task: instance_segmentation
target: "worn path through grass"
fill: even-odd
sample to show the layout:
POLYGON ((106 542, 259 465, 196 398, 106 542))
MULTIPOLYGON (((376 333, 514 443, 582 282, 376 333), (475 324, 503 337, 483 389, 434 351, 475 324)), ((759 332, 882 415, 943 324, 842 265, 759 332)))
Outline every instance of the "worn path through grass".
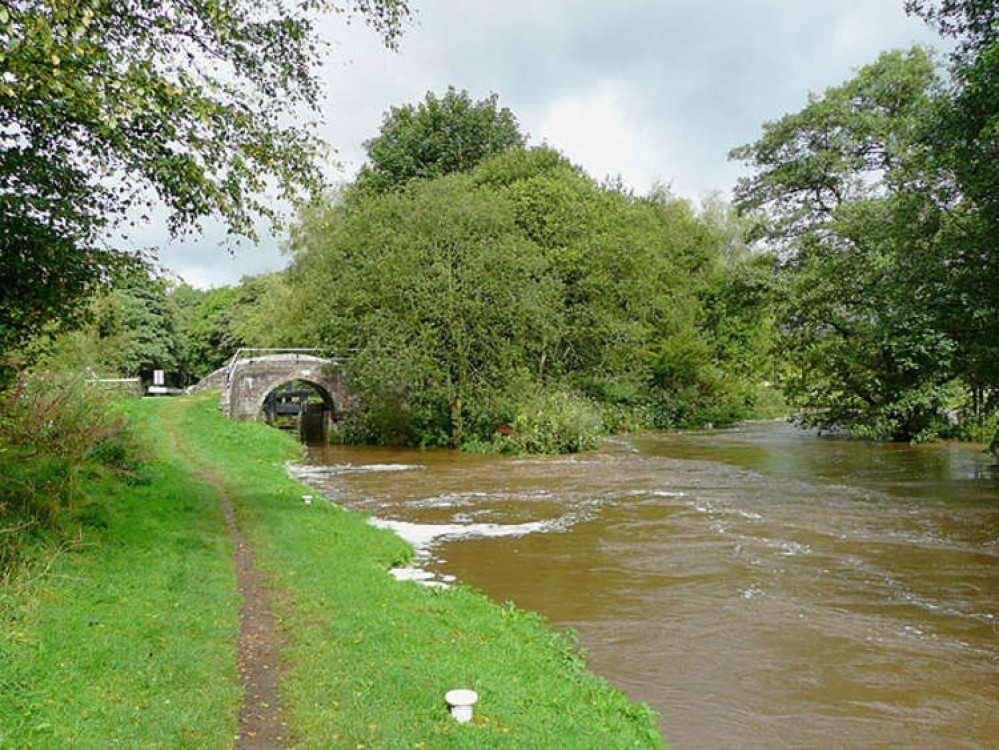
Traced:
MULTIPOLYGON (((288 723, 283 718, 278 687, 283 671, 281 657, 283 642, 277 627, 271 604, 270 592, 256 569, 256 557, 236 523, 231 501, 225 489, 212 473, 203 468, 198 468, 197 475, 212 486, 218 495, 227 528, 235 546, 233 557, 237 584, 242 599, 239 612, 239 634, 237 642, 238 667, 244 695, 238 718, 237 747, 252 750, 284 746, 293 744, 288 735, 288 723)), ((199 465, 197 458, 179 443, 175 419, 167 422, 172 446, 195 465, 199 465)))
POLYGON ((395 580, 387 571, 411 558, 412 548, 389 531, 370 527, 365 516, 324 501, 305 506, 301 495, 314 491, 287 476, 283 463, 302 455, 302 449, 287 435, 261 424, 235 424, 220 418, 216 399, 185 404, 180 421, 181 433, 230 494, 237 522, 256 553, 259 567, 273 588, 276 617, 288 644, 281 693, 294 736, 308 747, 342 746, 372 748, 461 748, 522 747, 613 748, 663 747, 653 713, 588 671, 570 638, 549 628, 539 615, 496 603, 466 586, 438 589, 395 580), (480 696, 473 723, 461 726, 450 718, 443 694, 454 687, 473 688, 480 696))

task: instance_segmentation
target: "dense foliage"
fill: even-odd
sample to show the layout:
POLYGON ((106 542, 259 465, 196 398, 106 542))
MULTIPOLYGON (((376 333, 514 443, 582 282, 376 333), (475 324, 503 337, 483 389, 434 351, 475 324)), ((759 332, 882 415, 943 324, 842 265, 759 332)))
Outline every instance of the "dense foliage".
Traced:
MULTIPOLYGON (((528 148, 514 116, 494 95, 478 101, 456 88, 388 111, 378 134, 365 143, 369 159, 354 182, 303 207, 289 238, 289 268, 208 293, 132 274, 92 301, 75 334, 37 337, 27 351, 51 366, 146 376, 155 367, 172 371, 175 385, 188 384, 219 366, 240 346, 314 346, 353 354, 348 368, 358 405, 342 428, 343 439, 466 447, 470 450, 557 451, 583 449, 605 431, 729 421, 768 410, 773 381, 807 422, 881 439, 920 440, 948 436, 989 440, 996 433, 999 373, 999 170, 999 45, 995 7, 979 0, 910 0, 906 7, 957 41, 947 69, 924 49, 888 52, 795 112, 765 125, 760 138, 731 152, 752 169, 735 190, 737 212, 716 196, 697 207, 660 189, 639 197, 611 181, 600 185, 551 147, 528 148)), ((153 99, 114 103, 117 129, 102 125, 110 99, 91 101, 95 118, 61 131, 39 113, 49 110, 23 92, 0 91, 18 100, 3 154, 18 185, 39 184, 29 200, 9 186, 0 195, 5 211, 29 205, 28 218, 69 231, 79 254, 47 240, 44 246, 71 265, 50 292, 13 267, 36 262, 32 250, 0 257, 20 279, 8 287, 19 323, 0 332, 0 348, 39 330, 50 315, 32 293, 71 299, 92 277, 110 272, 120 255, 87 256, 97 229, 127 214, 137 186, 157 185, 172 204, 177 229, 219 212, 236 232, 249 231, 251 213, 267 213, 257 189, 270 166, 285 189, 315 188, 315 140, 277 126, 276 107, 244 122, 227 120, 238 108, 237 91, 190 72, 191 57, 132 81, 144 68, 113 45, 94 59, 153 99), (171 118, 167 134, 183 146, 167 160, 155 137, 148 153, 132 153, 155 103, 171 118), (83 169, 129 175, 115 189, 66 193, 63 203, 45 198, 61 184, 80 187, 83 169), (236 128, 211 166, 198 160, 211 124, 236 128), (82 133, 81 147, 68 161, 32 142, 58 144, 82 133), (203 133, 196 121, 214 106, 224 109, 203 133), (95 224, 85 232, 72 212, 95 224), (48 162, 71 171, 48 174, 48 162)), ((241 3, 236 20, 205 22, 197 32, 249 47, 235 73, 248 76, 249 96, 286 90, 313 104, 311 3, 300 9, 282 32, 241 3), (298 49, 281 65, 269 56, 268 39, 298 49)), ((59 92, 66 59, 82 67, 94 52, 84 43, 95 18, 68 8, 52 16, 53 27, 86 16, 70 50, 45 51, 49 100, 59 92)), ((381 0, 355 4, 391 42, 406 4, 381 0)), ((161 55, 181 22, 140 4, 129 11, 162 19, 147 41, 161 55)), ((30 33, 1 64, 15 67, 43 47, 30 33)), ((0 29, 31 30, 29 3, 0 19, 0 29)), ((135 32, 129 15, 116 44, 135 32)), ((25 83, 15 75, 4 78, 7 89, 25 83)))
POLYGON ((850 80, 811 99, 805 109, 765 125, 761 139, 733 151, 733 157, 749 162, 755 173, 739 182, 737 204, 758 221, 758 240, 776 250, 776 272, 784 303, 780 310, 784 369, 781 382, 786 393, 802 410, 804 421, 829 426, 845 426, 857 434, 900 440, 927 439, 948 433, 987 439, 999 372, 995 349, 999 344, 996 304, 999 287, 995 248, 996 226, 988 206, 992 193, 978 195, 981 173, 968 149, 980 149, 983 135, 955 137, 952 104, 968 94, 967 86, 951 90, 928 52, 918 49, 885 53, 850 80), (968 429, 953 426, 963 418, 968 429))
MULTIPOLYGON (((995 419, 999 386, 999 225, 999 9, 994 2, 983 0, 910 0, 906 7, 936 26, 943 35, 953 38, 958 44, 951 57, 951 83, 934 120, 931 142, 934 159, 952 172, 961 198, 959 211, 955 212, 946 238, 946 255, 940 259, 947 269, 948 283, 941 288, 940 325, 960 342, 956 367, 971 388, 980 424, 985 413, 995 419)), ((999 431, 995 431, 994 446, 999 450, 999 431)))
POLYGON ((423 102, 391 108, 385 116, 379 134, 364 144, 370 162, 362 168, 357 183, 365 188, 381 192, 399 187, 408 180, 438 177, 457 172, 468 172, 485 157, 524 144, 526 139, 519 131, 517 121, 508 108, 499 109, 497 94, 474 103, 467 91, 458 92, 452 86, 441 98, 428 91, 423 102))
POLYGON ((715 206, 713 222, 697 215, 690 205, 661 191, 642 199, 603 188, 550 148, 511 149, 482 160, 470 173, 410 181, 396 190, 378 194, 354 187, 305 212, 289 243, 293 262, 284 279, 293 302, 275 310, 274 328, 284 337, 272 343, 319 345, 337 350, 359 350, 349 365, 361 406, 346 429, 350 439, 520 450, 577 450, 589 446, 607 429, 732 419, 749 414, 759 381, 769 373, 754 368, 766 359, 770 324, 763 295, 739 294, 753 274, 750 263, 732 245, 732 216, 715 206), (721 321, 706 304, 725 298, 731 315, 721 321))
POLYGON ((79 483, 81 476, 101 471, 134 477, 140 456, 139 448, 123 421, 113 415, 106 400, 80 376, 44 374, 21 378, 9 391, 0 392, 0 584, 5 583, 30 545, 65 534, 67 524, 78 517, 79 483))
POLYGON ((275 273, 252 277, 244 277, 238 286, 218 288, 206 291, 196 290, 184 284, 172 290, 170 296, 180 312, 179 324, 181 363, 177 371, 178 384, 187 385, 194 383, 229 361, 239 347, 268 344, 271 327, 269 305, 281 305, 285 302, 280 275, 275 273))
POLYGON ((113 289, 100 292, 92 297, 72 330, 55 335, 40 336, 33 342, 30 357, 41 368, 59 371, 90 371, 99 376, 141 377, 147 380, 151 378, 153 369, 176 371, 182 360, 182 340, 179 328, 182 311, 170 296, 168 283, 165 279, 151 277, 142 272, 132 272, 119 281, 113 289))
POLYGON ((272 305, 282 304, 285 289, 279 274, 245 277, 238 286, 199 290, 165 277, 139 272, 128 274, 108 290, 101 291, 91 297, 72 329, 65 331, 55 326, 34 339, 25 354, 38 368, 59 371, 90 371, 101 377, 139 377, 148 382, 156 369, 165 370, 169 385, 186 386, 196 382, 228 361, 239 347, 270 342, 272 305))
POLYGON ((11 349, 76 305, 81 295, 135 261, 112 243, 111 234, 135 225, 158 200, 168 207, 173 232, 191 229, 207 216, 221 219, 232 234, 253 237, 256 216, 276 217, 274 197, 265 195, 275 185, 281 198, 319 191, 323 183, 319 160, 325 147, 309 127, 287 125, 286 113, 317 109, 321 91, 315 73, 324 50, 315 30, 316 16, 325 10, 359 12, 391 45, 407 12, 406 0, 354 0, 344 6, 311 0, 300 3, 236 0, 183 3, 111 0, 82 3, 71 0, 13 0, 0 6, 0 250, 0 367, 11 349))
POLYGON ((512 114, 497 108, 495 96, 477 103, 453 90, 416 106, 393 108, 378 137, 369 142, 373 164, 340 192, 304 208, 289 241, 290 267, 281 273, 246 279, 237 287, 200 291, 137 273, 91 301, 85 321, 74 333, 40 338, 34 344, 35 358, 49 367, 149 377, 153 368, 169 370, 174 385, 186 385, 223 364, 239 346, 313 346, 352 354, 348 368, 357 405, 341 428, 345 440, 465 447, 469 450, 552 452, 589 449, 605 431, 729 421, 757 413, 771 368, 772 320, 765 262, 745 249, 743 221, 716 196, 698 210, 660 188, 643 197, 595 181, 550 147, 524 148, 512 114), (402 161, 386 158, 388 152, 408 154, 402 161))

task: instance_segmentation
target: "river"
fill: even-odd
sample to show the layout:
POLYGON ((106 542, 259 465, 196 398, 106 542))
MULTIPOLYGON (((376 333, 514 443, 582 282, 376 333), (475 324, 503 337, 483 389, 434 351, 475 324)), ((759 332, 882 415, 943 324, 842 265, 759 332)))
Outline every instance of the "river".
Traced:
POLYGON ((311 448, 308 465, 294 470, 337 503, 369 513, 418 543, 426 556, 422 566, 431 583, 456 579, 481 589, 494 599, 544 613, 556 627, 575 628, 591 669, 661 713, 661 729, 675 749, 884 746, 999 747, 999 468, 977 448, 959 445, 884 445, 824 437, 769 421, 716 430, 642 435, 609 441, 602 450, 574 456, 523 458, 467 456, 456 452, 347 447, 311 448))

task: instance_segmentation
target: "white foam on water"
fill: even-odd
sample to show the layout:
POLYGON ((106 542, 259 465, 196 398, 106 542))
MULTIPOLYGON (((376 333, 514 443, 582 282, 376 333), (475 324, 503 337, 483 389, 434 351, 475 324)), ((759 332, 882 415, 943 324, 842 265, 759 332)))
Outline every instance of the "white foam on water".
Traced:
POLYGON ((444 539, 514 537, 537 533, 546 533, 564 530, 573 523, 575 519, 567 516, 559 519, 515 524, 475 523, 426 524, 375 518, 369 519, 369 523, 378 528, 389 529, 411 544, 418 553, 427 554, 432 547, 444 539))
MULTIPOLYGON (((408 501, 406 507, 425 509, 444 509, 471 505, 486 499, 497 497, 497 495, 483 492, 470 491, 457 493, 451 492, 425 499, 408 501)), ((387 503, 386 508, 393 504, 387 503)))
POLYGON ((302 464, 291 462, 287 462, 285 466, 286 471, 293 477, 298 479, 321 478, 330 474, 330 467, 324 466, 302 464))
POLYGON ((664 490, 645 490, 637 489, 635 490, 629 490, 618 494, 617 497, 624 498, 649 497, 650 498, 681 498, 686 497, 688 493, 682 491, 664 490))
MULTIPOLYGON (((435 575, 428 571, 418 568, 404 567, 406 568, 394 568, 387 571, 398 581, 411 581, 430 587, 447 588, 449 584, 442 580, 437 580, 435 575)), ((450 580, 456 580, 451 575, 450 580)))
POLYGON ((791 556, 808 555, 813 551, 809 545, 791 541, 776 540, 756 537, 746 537, 750 542, 756 544, 760 544, 764 547, 773 551, 782 556, 791 556))
MULTIPOLYGON (((699 513, 707 515, 737 516, 746 520, 757 521, 763 520, 763 516, 756 512, 744 510, 740 508, 721 505, 712 501, 702 501, 693 503, 693 509, 699 513)), ((683 493, 676 496, 682 497, 683 493)))
POLYGON ((356 465, 348 463, 346 464, 334 465, 327 467, 333 475, 352 473, 374 473, 425 470, 426 466, 420 465, 398 464, 362 464, 356 465))
POLYGON ((353 466, 349 464, 345 465, 352 468, 348 470, 355 472, 387 472, 417 470, 424 470, 428 467, 422 465, 394 464, 368 464, 353 466))
POLYGON ((396 580, 405 581, 422 581, 434 579, 434 574, 428 571, 416 568, 392 568, 389 572, 396 580))
POLYGON ((293 477, 306 480, 313 478, 318 479, 346 474, 371 473, 424 470, 428 467, 421 465, 397 464, 356 464, 315 465, 288 463, 286 468, 293 477))
POLYGON ((734 510, 735 514, 739 516, 748 520, 758 521, 763 519, 763 516, 757 513, 748 511, 738 510, 734 510))
MULTIPOLYGON (((419 557, 428 557, 430 549, 442 539, 505 537, 521 536, 533 533, 543 533, 563 530, 573 523, 572 519, 566 518, 520 524, 494 524, 490 523, 470 524, 424 524, 375 518, 367 520, 371 526, 390 530, 414 546, 419 557)), ((426 586, 446 588, 456 580, 456 576, 444 575, 439 578, 433 573, 418 567, 400 567, 388 571, 398 581, 412 581, 426 586)))

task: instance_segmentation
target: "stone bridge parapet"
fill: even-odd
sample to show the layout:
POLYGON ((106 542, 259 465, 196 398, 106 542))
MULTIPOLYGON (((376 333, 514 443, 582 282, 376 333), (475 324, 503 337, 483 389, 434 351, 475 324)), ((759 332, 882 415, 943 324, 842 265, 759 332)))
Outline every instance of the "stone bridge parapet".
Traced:
POLYGON ((240 349, 228 366, 213 373, 190 391, 203 390, 202 385, 221 388, 220 408, 228 418, 238 421, 254 421, 263 419, 264 401, 270 393, 283 384, 298 381, 308 383, 318 392, 329 411, 331 419, 335 420, 350 407, 350 399, 342 372, 343 358, 325 357, 309 353, 315 350, 266 350, 240 349))

